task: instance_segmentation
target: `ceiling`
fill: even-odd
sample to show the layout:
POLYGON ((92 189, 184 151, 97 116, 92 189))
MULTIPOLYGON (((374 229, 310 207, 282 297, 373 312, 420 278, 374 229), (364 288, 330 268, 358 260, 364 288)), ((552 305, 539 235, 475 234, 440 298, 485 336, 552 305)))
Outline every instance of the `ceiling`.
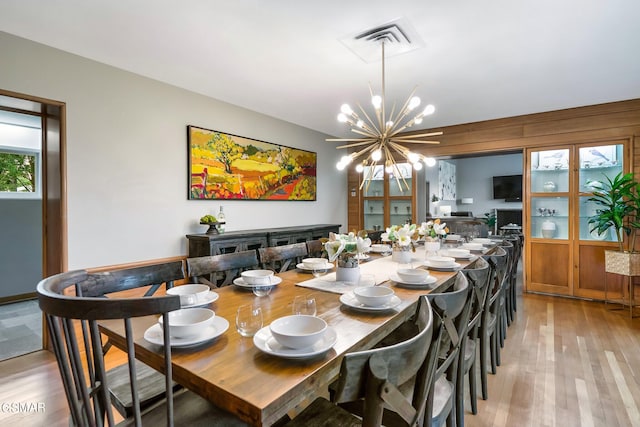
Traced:
POLYGON ((359 102, 370 112, 368 82, 377 93, 381 85, 381 60, 366 63, 339 40, 399 18, 406 20, 424 44, 414 51, 386 58, 386 90, 388 110, 394 101, 401 105, 415 87, 424 104, 434 104, 437 112, 423 121, 422 129, 635 98, 640 98, 640 4, 639 0, 494 0, 481 2, 458 0, 385 0, 324 0, 320 1, 276 0, 267 1, 163 0, 108 1, 102 0, 1 0, 0 5, 0 30, 338 137, 350 137, 348 130, 335 119, 341 104, 348 101, 354 108, 359 102))

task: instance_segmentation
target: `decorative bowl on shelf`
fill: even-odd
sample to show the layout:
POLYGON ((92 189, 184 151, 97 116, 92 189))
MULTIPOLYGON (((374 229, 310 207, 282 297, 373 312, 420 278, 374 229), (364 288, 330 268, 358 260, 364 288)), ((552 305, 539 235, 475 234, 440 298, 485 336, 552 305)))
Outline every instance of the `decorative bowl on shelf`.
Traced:
POLYGON ((221 225, 226 223, 224 222, 219 222, 215 221, 217 222, 200 222, 201 225, 206 225, 210 227, 206 230, 206 234, 219 234, 218 225, 221 225))

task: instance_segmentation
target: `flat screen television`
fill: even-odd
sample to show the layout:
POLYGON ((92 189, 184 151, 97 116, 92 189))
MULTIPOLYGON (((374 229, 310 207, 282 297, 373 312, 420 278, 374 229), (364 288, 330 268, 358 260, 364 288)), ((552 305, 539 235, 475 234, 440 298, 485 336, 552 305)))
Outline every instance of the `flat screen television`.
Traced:
POLYGON ((507 176, 493 176, 493 199, 505 199, 505 201, 522 201, 522 175, 511 175, 507 176))

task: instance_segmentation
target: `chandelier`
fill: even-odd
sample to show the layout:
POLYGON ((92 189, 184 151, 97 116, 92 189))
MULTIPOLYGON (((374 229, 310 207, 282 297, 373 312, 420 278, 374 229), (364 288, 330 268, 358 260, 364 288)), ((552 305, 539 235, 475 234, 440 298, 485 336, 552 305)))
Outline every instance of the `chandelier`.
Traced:
POLYGON ((348 142, 335 148, 340 149, 347 149, 358 147, 356 151, 342 157, 336 166, 338 170, 343 170, 351 163, 362 158, 355 167, 356 171, 360 173, 367 170, 359 187, 368 189, 377 165, 384 166, 385 172, 394 176, 401 192, 410 188, 399 169, 395 157, 403 158, 416 170, 421 170, 423 161, 427 166, 435 166, 435 159, 410 151, 404 144, 408 143, 423 144, 439 144, 439 141, 433 141, 417 139, 442 135, 442 131, 408 135, 399 135, 414 125, 419 125, 424 117, 434 113, 435 107, 430 104, 423 109, 413 113, 421 103, 420 98, 414 95, 417 88, 415 87, 400 110, 395 111, 395 103, 388 116, 385 107, 385 45, 383 40, 381 44, 382 54, 382 80, 381 95, 375 95, 369 83, 371 99, 375 112, 371 116, 358 104, 361 115, 357 113, 347 104, 341 105, 341 111, 338 115, 338 121, 349 125, 352 132, 362 136, 354 138, 328 139, 325 141, 334 142, 348 142))

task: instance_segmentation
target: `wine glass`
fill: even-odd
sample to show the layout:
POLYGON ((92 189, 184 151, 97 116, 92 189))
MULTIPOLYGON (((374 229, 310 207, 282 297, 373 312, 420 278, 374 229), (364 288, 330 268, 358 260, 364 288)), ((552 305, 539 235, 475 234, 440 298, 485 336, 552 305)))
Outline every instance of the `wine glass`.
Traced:
POLYGON ((314 296, 310 294, 306 295, 301 295, 295 296, 293 302, 292 307, 292 311, 294 315, 309 315, 314 316, 317 314, 316 301, 314 296))
POLYGON ((263 326, 263 317, 261 308, 252 304, 238 306, 236 318, 236 327, 238 332, 245 337, 251 337, 257 333, 263 326))

